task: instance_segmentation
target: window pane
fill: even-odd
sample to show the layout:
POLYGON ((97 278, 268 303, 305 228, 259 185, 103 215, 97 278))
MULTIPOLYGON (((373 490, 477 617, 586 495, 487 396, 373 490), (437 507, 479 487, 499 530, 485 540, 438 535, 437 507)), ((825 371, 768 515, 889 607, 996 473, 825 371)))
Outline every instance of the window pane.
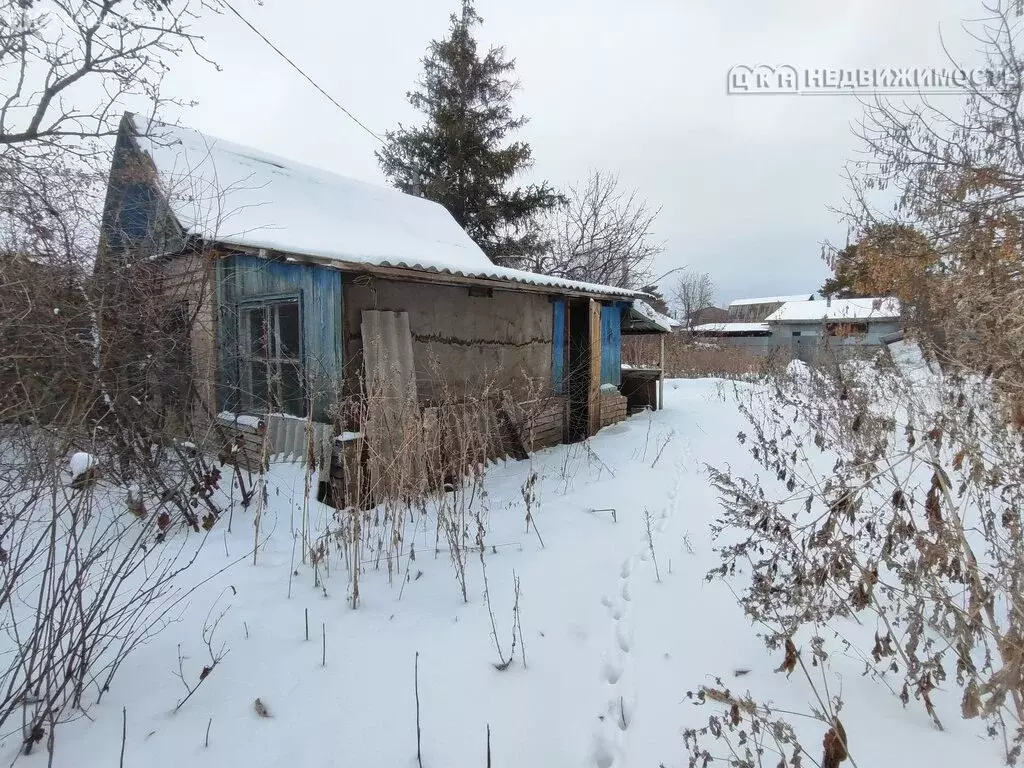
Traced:
POLYGON ((251 347, 250 354, 254 357, 265 357, 267 352, 267 330, 265 322, 265 312, 262 308, 255 310, 251 310, 247 312, 248 318, 249 342, 251 347))
POLYGON ((252 388, 250 395, 250 407, 255 410, 265 410, 267 406, 268 396, 268 385, 266 373, 266 364, 262 361, 252 361, 250 364, 252 388))
POLYGON ((292 359, 299 358, 301 349, 300 336, 299 305, 295 303, 278 305, 277 309, 279 321, 279 335, 281 347, 279 354, 281 358, 292 359))
POLYGON ((300 365, 283 362, 280 366, 281 375, 280 382, 281 410, 285 413, 297 416, 303 416, 305 412, 305 404, 300 365))

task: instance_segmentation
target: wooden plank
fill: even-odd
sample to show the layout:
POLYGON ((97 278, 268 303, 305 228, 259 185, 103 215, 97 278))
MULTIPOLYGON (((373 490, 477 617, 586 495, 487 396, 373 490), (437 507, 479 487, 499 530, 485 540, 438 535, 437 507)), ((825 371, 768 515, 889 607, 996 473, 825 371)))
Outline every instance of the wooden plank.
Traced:
POLYGON ((552 360, 552 375, 553 391, 557 394, 565 394, 565 376, 567 347, 566 343, 567 315, 566 309, 567 307, 565 299, 557 299, 552 303, 553 313, 552 360))
POLYGON ((658 380, 658 410, 661 410, 664 406, 663 402, 664 392, 665 351, 665 335, 661 333, 660 340, 660 368, 658 380))
POLYGON ((601 323, 602 311, 600 302, 590 298, 589 306, 590 369, 588 399, 588 435, 596 434, 600 427, 601 352, 602 330, 601 323))
POLYGON ((617 305, 606 305, 601 308, 602 340, 601 353, 602 357, 601 366, 601 377, 602 383, 609 383, 619 386, 621 382, 621 312, 617 305))

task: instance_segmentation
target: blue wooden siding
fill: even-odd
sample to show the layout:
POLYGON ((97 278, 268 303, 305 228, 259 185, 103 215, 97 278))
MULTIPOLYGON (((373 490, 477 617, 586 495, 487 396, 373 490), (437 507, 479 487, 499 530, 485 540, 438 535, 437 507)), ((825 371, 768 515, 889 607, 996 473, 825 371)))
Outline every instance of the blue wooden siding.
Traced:
POLYGON ((298 299, 301 309, 302 354, 307 385, 313 396, 313 417, 325 421, 328 409, 340 389, 342 365, 342 277, 340 271, 320 266, 278 262, 237 254, 218 261, 217 268, 218 328, 219 363, 218 390, 219 408, 233 410, 239 405, 239 369, 238 328, 239 308, 277 300, 298 299))
POLYGON ((177 250, 185 244, 180 228, 170 212, 152 177, 152 173, 126 127, 127 123, 123 122, 115 144, 101 225, 100 260, 129 254, 135 259, 149 254, 177 250))
POLYGON ((619 387, 621 380, 621 311, 618 305, 602 306, 601 313, 601 384, 612 384, 619 387))
POLYGON ((153 187, 143 182, 136 182, 124 185, 120 209, 118 234, 122 235, 130 241, 141 241, 151 236, 156 212, 156 193, 153 187))
POLYGON ((553 312, 552 363, 552 378, 553 390, 555 394, 565 394, 566 329, 566 303, 564 299, 559 299, 552 302, 553 312))

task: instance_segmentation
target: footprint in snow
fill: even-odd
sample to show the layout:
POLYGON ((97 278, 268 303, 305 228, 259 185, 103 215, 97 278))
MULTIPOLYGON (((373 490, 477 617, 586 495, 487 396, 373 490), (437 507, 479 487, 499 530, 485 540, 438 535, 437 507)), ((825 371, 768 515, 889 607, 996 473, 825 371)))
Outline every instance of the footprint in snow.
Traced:
POLYGON ((614 738, 608 736, 603 730, 599 730, 595 735, 594 742, 591 754, 591 764, 596 768, 612 768, 618 762, 617 757, 618 750, 616 742, 614 738))
POLYGON ((615 655, 606 655, 603 665, 603 677, 608 684, 615 685, 622 676, 624 669, 624 660, 620 654, 615 655))
POLYGON ((619 649, 626 654, 631 651, 633 641, 632 632, 627 624, 619 622, 616 628, 616 638, 619 649))
POLYGON ((608 710, 609 718, 615 723, 619 730, 624 732, 628 730, 633 721, 634 715, 636 708, 636 701, 635 696, 630 696, 622 695, 613 699, 609 703, 608 710))

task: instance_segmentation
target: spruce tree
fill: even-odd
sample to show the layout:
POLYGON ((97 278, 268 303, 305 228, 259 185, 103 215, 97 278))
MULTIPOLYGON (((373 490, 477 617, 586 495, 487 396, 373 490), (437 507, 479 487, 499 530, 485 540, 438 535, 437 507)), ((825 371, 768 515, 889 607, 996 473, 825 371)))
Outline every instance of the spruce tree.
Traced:
POLYGON ((389 181, 404 192, 418 194, 444 205, 494 263, 517 267, 545 246, 537 223, 540 213, 551 209, 563 200, 549 184, 512 187, 513 179, 532 165, 531 148, 526 142, 505 140, 527 122, 527 118, 513 114, 512 97, 519 85, 513 78, 515 61, 507 59, 503 47, 491 48, 481 58, 472 30, 482 22, 471 0, 463 0, 460 14, 452 14, 448 37, 430 44, 417 90, 406 94, 411 105, 427 117, 423 125, 409 128, 402 125, 386 134, 386 145, 376 156, 389 181))
POLYGON ((656 284, 649 284, 640 289, 642 292, 648 295, 649 299, 647 300, 651 307, 661 314, 670 315, 670 309, 665 298, 656 284))

